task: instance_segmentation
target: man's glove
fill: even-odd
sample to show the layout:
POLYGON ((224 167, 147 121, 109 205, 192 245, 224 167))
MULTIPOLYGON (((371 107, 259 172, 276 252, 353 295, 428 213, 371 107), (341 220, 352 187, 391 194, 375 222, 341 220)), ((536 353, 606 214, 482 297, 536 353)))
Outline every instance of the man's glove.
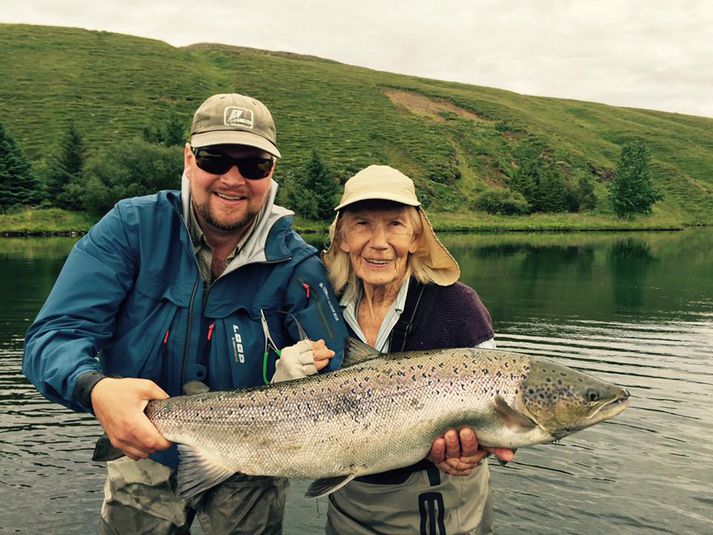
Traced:
POLYGON ((271 380, 272 383, 297 379, 316 374, 317 372, 312 342, 308 340, 302 340, 296 344, 286 347, 281 350, 281 356, 276 362, 276 370, 271 380))

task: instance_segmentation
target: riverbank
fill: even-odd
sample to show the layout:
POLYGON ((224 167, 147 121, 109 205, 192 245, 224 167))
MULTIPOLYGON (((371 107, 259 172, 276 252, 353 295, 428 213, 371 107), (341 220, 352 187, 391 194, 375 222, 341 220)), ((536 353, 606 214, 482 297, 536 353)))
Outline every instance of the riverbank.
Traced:
MULTIPOLYGON (((429 215, 431 222, 436 230, 447 232, 496 232, 519 231, 533 232, 542 231, 595 231, 682 230, 685 226, 680 220, 658 214, 640 217, 630 221, 621 220, 603 215, 577 214, 535 214, 527 216, 500 216, 483 213, 434 213, 429 215)), ((29 209, 0 215, 0 236, 76 235, 85 233, 96 222, 96 218, 81 212, 71 212, 54 208, 48 209, 29 209)), ((300 233, 325 233, 330 222, 316 222, 297 217, 295 221, 295 227, 300 233)))
POLYGON ((4 214, 0 214, 0 236, 32 236, 55 235, 70 235, 83 234, 96 222, 96 218, 82 212, 74 212, 53 208, 46 209, 29 209, 14 211, 4 214))
POLYGON ((533 232, 542 231, 596 231, 681 230, 686 227, 683 222, 672 217, 656 214, 638 217, 632 220, 621 220, 611 216, 584 214, 561 213, 551 214, 534 214, 526 216, 506 216, 477 213, 462 214, 454 213, 436 213, 429 216, 432 224, 436 230, 448 232, 496 232, 519 231, 533 232))

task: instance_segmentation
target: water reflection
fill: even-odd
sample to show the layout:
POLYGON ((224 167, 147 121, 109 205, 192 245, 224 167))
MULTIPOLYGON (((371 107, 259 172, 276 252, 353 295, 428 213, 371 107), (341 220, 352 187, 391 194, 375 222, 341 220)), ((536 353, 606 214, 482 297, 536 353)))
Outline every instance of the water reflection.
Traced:
POLYGON ((650 247, 645 241, 633 238, 627 238, 616 241, 609 253, 609 264, 612 276, 614 296, 615 303, 624 307, 639 306, 643 305, 643 288, 647 282, 647 274, 652 263, 656 261, 650 247))
MULTIPOLYGON (((710 411, 713 373, 713 230, 698 229, 677 233, 621 233, 444 235, 440 236, 461 264, 464 281, 477 289, 492 314, 500 347, 550 358, 624 386, 632 393, 631 407, 615 419, 572 436, 557 445, 544 445, 520 450, 513 464, 492 467, 496 508, 496 534, 713 533, 713 496, 709 474, 713 473, 713 418, 710 411)), ((0 498, 6 506, 0 509, 0 527, 22 533, 50 532, 83 533, 96 531, 105 468, 89 461, 93 444, 101 431, 92 417, 74 414, 40 398, 20 374, 22 336, 43 301, 74 240, 70 239, 0 239, 0 498)), ((302 498, 307 482, 294 482, 290 493, 285 534, 321 533, 327 504, 302 498)), ((311 236, 307 240, 321 248, 323 236, 311 236)))
POLYGON ((506 327, 511 322, 533 317, 541 320, 548 317, 573 319, 580 318, 623 321, 688 320, 696 321, 713 310, 709 297, 713 291, 713 277, 709 276, 713 261, 708 251, 713 250, 713 233, 709 230, 693 230, 684 232, 642 233, 636 235, 617 233, 444 235, 443 241, 460 262, 464 280, 475 287, 488 306, 496 322, 506 327))

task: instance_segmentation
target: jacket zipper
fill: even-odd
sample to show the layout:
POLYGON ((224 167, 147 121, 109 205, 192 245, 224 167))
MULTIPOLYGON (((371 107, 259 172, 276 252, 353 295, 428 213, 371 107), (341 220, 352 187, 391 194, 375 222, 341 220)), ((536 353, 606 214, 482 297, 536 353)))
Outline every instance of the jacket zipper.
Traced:
POLYGON ((174 208, 182 223, 188 238, 188 244, 190 256, 192 257, 196 267, 197 277, 194 283, 189 304, 186 338, 184 344, 184 350, 180 383, 178 387, 180 391, 185 383, 185 377, 187 372, 189 351, 191 338, 192 319, 195 297, 199 282, 203 280, 199 264, 193 249, 193 244, 189 228, 181 210, 174 206, 174 208))
POLYGON ((195 297, 200 277, 200 269, 199 271, 198 278, 194 283, 188 310, 188 317, 186 338, 184 346, 183 365, 181 375, 181 380, 179 385, 179 392, 185 382, 185 377, 187 372, 188 362, 188 357, 191 337, 192 319, 195 297))

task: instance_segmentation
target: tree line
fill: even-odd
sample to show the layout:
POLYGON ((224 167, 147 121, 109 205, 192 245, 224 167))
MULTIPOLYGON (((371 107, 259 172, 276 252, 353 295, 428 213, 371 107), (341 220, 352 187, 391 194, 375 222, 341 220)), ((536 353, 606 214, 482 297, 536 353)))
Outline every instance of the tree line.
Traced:
MULTIPOLYGON (((100 215, 106 212, 120 199, 179 187, 183 166, 182 148, 187 137, 179 116, 171 115, 161 125, 144 127, 141 137, 113 145, 88 158, 84 136, 74 123, 70 122, 54 154, 34 169, 5 128, 0 123, 0 212, 27 206, 54 207, 100 215)), ((486 190, 476 197, 473 208, 491 213, 512 214, 575 212, 595 209, 596 199, 592 176, 565 177, 560 170, 564 162, 555 162, 543 148, 534 143, 524 146, 517 155, 518 164, 509 179, 507 188, 486 190)), ((632 141, 624 145, 608 188, 612 210, 619 218, 630 219, 637 215, 650 213, 654 204, 663 197, 653 186, 649 149, 642 141, 632 141)), ((284 171, 280 180, 284 185, 280 192, 280 200, 300 215, 311 220, 331 220, 344 178, 334 175, 315 149, 304 169, 284 171)))
MULTIPOLYGON (((568 175, 561 170, 569 167, 567 162, 554 160, 546 148, 535 142, 524 145, 516 153, 517 165, 508 182, 509 189, 490 189, 478 194, 474 204, 475 208, 494 214, 516 215, 523 214, 591 211, 596 207, 597 199, 591 174, 568 175)), ((615 169, 607 186, 611 208, 619 219, 631 219, 636 216, 651 213, 653 205, 664 197, 653 185, 650 164, 651 155, 648 148, 642 141, 634 140, 623 146, 615 169)))

